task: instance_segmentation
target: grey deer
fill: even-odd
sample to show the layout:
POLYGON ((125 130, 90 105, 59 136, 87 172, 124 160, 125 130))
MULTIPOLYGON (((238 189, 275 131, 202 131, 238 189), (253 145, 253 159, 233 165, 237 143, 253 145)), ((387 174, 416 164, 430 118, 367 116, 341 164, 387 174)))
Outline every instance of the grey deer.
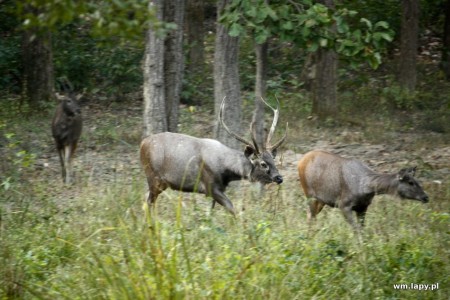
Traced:
POLYGON ((399 198, 418 200, 424 203, 429 201, 428 196, 414 177, 416 168, 417 167, 401 169, 398 173, 390 174, 381 174, 374 171, 358 160, 344 158, 334 154, 319 150, 315 150, 305 154, 298 163, 298 171, 301 185, 305 194, 308 198, 312 198, 309 204, 308 217, 309 220, 313 219, 322 209, 326 205, 333 207, 337 207, 341 209, 346 220, 356 229, 360 229, 364 226, 364 222, 367 209, 376 194, 388 194, 401 197, 399 198), (355 223, 353 214, 354 210, 360 223, 355 223))
POLYGON ((243 152, 230 148, 214 139, 198 138, 182 134, 166 132, 148 136, 141 142, 140 151, 140 159, 147 178, 149 193, 147 201, 151 209, 154 205, 158 195, 168 187, 180 191, 201 193, 213 198, 212 209, 216 201, 235 217, 236 213, 232 203, 224 193, 228 184, 232 181, 244 179, 265 184, 274 182, 280 184, 284 181, 275 164, 274 160, 278 148, 286 140, 286 132, 280 140, 272 145, 271 140, 279 117, 279 102, 275 110, 262 99, 273 111, 274 115, 273 121, 264 146, 256 143, 254 126, 251 124, 252 142, 251 142, 231 131, 223 121, 223 113, 225 102, 225 97, 220 106, 219 119, 226 132, 245 145, 245 149, 243 152))
POLYGON ((53 118, 51 127, 53 136, 59 156, 62 172, 63 183, 69 184, 73 182, 72 175, 73 175, 72 162, 82 130, 82 118, 81 109, 78 103, 78 101, 81 96, 76 97, 71 93, 67 93, 63 95, 55 94, 60 102, 57 107, 53 118))

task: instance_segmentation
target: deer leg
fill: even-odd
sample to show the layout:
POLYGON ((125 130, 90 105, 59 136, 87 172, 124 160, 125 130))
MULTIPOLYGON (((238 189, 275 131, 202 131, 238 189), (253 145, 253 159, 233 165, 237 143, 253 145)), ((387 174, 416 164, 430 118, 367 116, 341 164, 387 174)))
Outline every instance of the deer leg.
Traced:
POLYGON ((72 146, 70 145, 65 145, 64 148, 64 158, 65 170, 66 174, 65 181, 66 184, 70 184, 72 181, 72 177, 71 179, 72 173, 71 157, 72 155, 72 146))
POLYGON ((361 231, 360 230, 361 228, 359 223, 355 222, 353 214, 353 211, 352 206, 345 206, 341 208, 341 212, 342 211, 344 216, 347 221, 353 228, 357 233, 361 231))
POLYGON ((162 183, 158 182, 152 182, 149 180, 147 180, 149 187, 149 194, 147 199, 147 203, 149 207, 150 210, 154 210, 154 205, 155 207, 156 200, 160 193, 166 189, 168 187, 162 183))
POLYGON ((63 182, 65 182, 66 178, 66 172, 64 160, 64 148, 58 148, 58 153, 61 167, 62 173, 63 182))
POLYGON ((148 197, 147 202, 149 206, 149 207, 153 207, 155 204, 156 200, 158 196, 161 192, 159 189, 152 187, 149 188, 149 193, 148 197))
POLYGON ((227 211, 228 211, 234 216, 236 216, 235 210, 233 205, 232 203, 221 190, 217 188, 213 188, 212 191, 212 196, 214 200, 213 203, 217 201, 219 204, 225 207, 227 211))
POLYGON ((309 210, 308 208, 307 215, 308 221, 315 219, 316 215, 322 210, 325 204, 325 203, 316 199, 311 201, 310 200, 309 206, 309 210))
POLYGON ((360 227, 363 228, 365 224, 365 218, 367 210, 367 207, 364 207, 366 208, 356 211, 357 217, 357 218, 359 222, 360 227))

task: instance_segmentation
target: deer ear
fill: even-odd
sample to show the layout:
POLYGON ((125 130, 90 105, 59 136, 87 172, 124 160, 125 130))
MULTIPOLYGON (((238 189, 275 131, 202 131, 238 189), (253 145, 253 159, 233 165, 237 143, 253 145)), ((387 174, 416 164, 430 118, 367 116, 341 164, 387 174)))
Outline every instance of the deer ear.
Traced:
POLYGON ((59 101, 61 101, 65 99, 64 95, 62 95, 56 92, 55 95, 56 99, 59 101))
POLYGON ((272 149, 271 152, 272 157, 275 158, 277 154, 277 149, 275 148, 276 149, 272 149))
POLYGON ((398 181, 402 181, 406 178, 405 177, 409 176, 414 177, 415 173, 417 167, 416 166, 414 167, 406 168, 402 169, 398 172, 397 177, 400 180, 398 181))
POLYGON ((256 149, 249 145, 246 145, 244 152, 244 154, 247 158, 251 156, 252 154, 256 154, 256 149))

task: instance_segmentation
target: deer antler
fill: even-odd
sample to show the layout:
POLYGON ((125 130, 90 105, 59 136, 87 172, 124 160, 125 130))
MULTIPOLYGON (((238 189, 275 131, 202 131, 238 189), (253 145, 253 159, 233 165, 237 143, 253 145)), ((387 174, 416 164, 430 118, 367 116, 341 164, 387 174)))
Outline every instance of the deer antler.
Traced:
POLYGON ((264 147, 266 149, 275 149, 278 147, 283 143, 287 136, 287 130, 286 130, 284 135, 281 140, 276 143, 273 145, 271 145, 271 140, 273 136, 278 120, 279 116, 279 110, 280 104, 276 96, 277 104, 277 108, 275 109, 267 102, 261 97, 261 100, 274 112, 274 116, 272 124, 268 134, 267 137, 264 147))
POLYGON ((225 123, 223 119, 223 108, 224 110, 226 96, 225 96, 222 101, 219 113, 219 119, 222 125, 227 132, 229 134, 239 141, 257 150, 257 147, 253 146, 251 142, 231 131, 225 123))
POLYGON ((276 125, 278 121, 279 113, 279 103, 277 98, 277 108, 275 109, 267 102, 261 96, 261 100, 274 112, 274 116, 272 124, 266 139, 265 148, 270 148, 270 142, 273 136, 274 130, 275 132, 276 125))

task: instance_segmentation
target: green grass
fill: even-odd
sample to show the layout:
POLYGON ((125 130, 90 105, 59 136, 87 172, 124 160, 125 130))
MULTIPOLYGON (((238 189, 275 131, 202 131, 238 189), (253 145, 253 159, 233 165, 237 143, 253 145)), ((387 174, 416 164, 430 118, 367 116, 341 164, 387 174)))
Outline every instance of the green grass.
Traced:
MULTIPOLYGON (((253 184, 232 185, 226 192, 239 212, 235 220, 220 205, 210 212, 211 200, 199 195, 165 191, 158 199, 156 216, 150 217, 143 208, 146 187, 144 177, 137 160, 140 123, 138 114, 132 116, 103 113, 101 119, 90 109, 75 163, 77 184, 66 188, 60 183, 59 167, 49 131, 49 117, 37 116, 28 120, 18 120, 14 117, 6 118, 1 128, 4 133, 15 133, 14 141, 0 137, 6 146, 14 142, 14 147, 0 149, 7 159, 1 163, 0 184, 12 178, 8 187, 0 186, 0 299, 445 299, 449 299, 449 210, 450 188, 447 175, 427 169, 425 187, 431 199, 429 204, 378 196, 369 208, 366 227, 360 240, 337 209, 325 208, 313 225, 306 223, 306 202, 296 180, 287 178, 282 185, 270 188, 261 196, 253 184), (393 284, 439 284, 439 289, 431 291, 395 290, 393 284), (24 164, 24 160, 14 155, 23 150, 39 164, 24 164), (433 183, 432 178, 438 178, 442 183, 433 183)), ((286 148, 301 153, 311 149, 309 140, 328 139, 343 143, 364 142, 367 138, 363 135, 357 140, 334 135, 332 128, 308 126, 308 121, 296 119, 294 113, 287 116, 290 123, 289 143, 286 148)), ((208 122, 201 117, 209 112, 182 110, 183 131, 197 136, 200 129, 185 124, 208 122)), ((284 173, 293 166, 285 165, 280 172, 284 173)), ((377 135, 368 128, 367 134, 377 135)))
POLYGON ((312 299, 447 299, 449 266, 448 223, 450 217, 439 203, 427 205, 379 197, 370 208, 366 228, 360 243, 337 209, 325 209, 311 228, 305 221, 305 202, 289 187, 269 191, 263 198, 246 186, 233 189, 228 193, 239 210, 245 209, 235 221, 221 206, 209 213, 210 202, 202 197, 170 191, 159 197, 157 217, 152 218, 143 211, 143 187, 139 177, 133 184, 117 182, 115 186, 86 190, 75 199, 59 204, 58 200, 37 195, 23 196, 19 202, 1 201, 0 298, 48 299, 312 299), (394 290, 393 285, 398 283, 439 284, 439 290, 429 291, 394 290), (186 206, 180 205, 183 197, 186 206))

